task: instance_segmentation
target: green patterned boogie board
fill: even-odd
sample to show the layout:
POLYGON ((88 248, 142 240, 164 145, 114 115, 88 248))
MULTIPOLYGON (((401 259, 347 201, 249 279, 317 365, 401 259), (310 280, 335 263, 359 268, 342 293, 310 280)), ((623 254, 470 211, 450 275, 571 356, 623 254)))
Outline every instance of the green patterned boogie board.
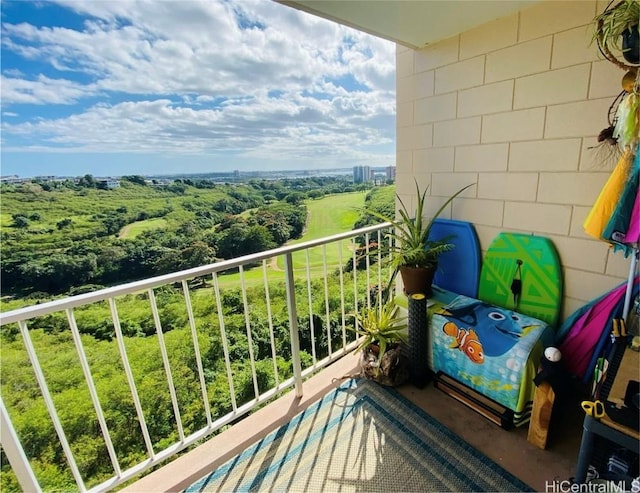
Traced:
POLYGON ((561 307, 563 286, 561 265, 554 244, 547 238, 524 234, 503 232, 498 234, 489 247, 484 256, 479 282, 478 298, 486 302, 546 321, 554 327, 558 321, 561 307), (511 287, 514 279, 520 279, 521 291, 519 299, 515 299, 511 287), (517 268, 520 260, 520 269, 517 268))

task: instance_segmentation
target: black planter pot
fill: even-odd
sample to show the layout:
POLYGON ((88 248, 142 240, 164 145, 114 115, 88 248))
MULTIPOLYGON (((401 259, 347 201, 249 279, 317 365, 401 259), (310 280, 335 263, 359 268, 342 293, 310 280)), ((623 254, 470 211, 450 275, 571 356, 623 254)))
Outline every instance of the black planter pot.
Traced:
POLYGON ((626 61, 635 65, 640 63, 640 40, 638 26, 636 25, 626 30, 622 34, 622 54, 626 61))
POLYGON ((430 297, 432 294, 431 286, 434 278, 437 266, 427 268, 425 267, 418 267, 402 266, 400 268, 400 272, 403 282, 405 294, 410 295, 416 293, 420 293, 430 297))

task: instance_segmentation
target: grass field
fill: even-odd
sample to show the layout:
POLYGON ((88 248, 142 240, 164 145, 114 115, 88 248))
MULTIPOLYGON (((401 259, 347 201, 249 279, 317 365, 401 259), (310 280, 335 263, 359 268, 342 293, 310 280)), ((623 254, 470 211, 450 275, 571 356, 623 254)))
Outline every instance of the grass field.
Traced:
POLYGON ((0 227, 8 227, 12 225, 13 221, 11 214, 5 212, 1 212, 3 213, 0 213, 0 227))
POLYGON ((364 202, 367 192, 356 192, 329 196, 314 200, 306 201, 309 217, 307 227, 302 238, 291 243, 297 243, 311 240, 350 230, 357 219, 359 215, 359 210, 364 206, 364 202))
MULTIPOLYGON (((296 244, 341 233, 351 230, 359 215, 359 209, 363 207, 367 191, 327 196, 320 199, 306 201, 308 212, 307 228, 301 238, 288 244, 296 244)), ((326 245, 327 270, 338 268, 339 254, 340 247, 342 252, 342 262, 346 263, 352 254, 348 246, 348 242, 344 241, 340 246, 336 244, 326 245)), ((309 251, 309 270, 312 278, 322 277, 324 273, 323 252, 323 247, 317 247, 309 251)), ((294 271, 296 277, 305 277, 307 266, 307 253, 302 251, 294 253, 293 257, 294 271)), ((268 280, 284 280, 284 258, 277 258, 269 265, 268 274, 268 280)), ((244 277, 247 287, 263 283, 263 268, 244 271, 244 277)), ((220 286, 237 286, 240 274, 231 274, 220 277, 220 286)))
POLYGON ((118 234, 118 237, 122 239, 132 239, 144 232, 165 227, 168 224, 166 219, 162 218, 147 219, 149 220, 140 221, 130 224, 122 228, 118 234))
MULTIPOLYGON (((296 244, 333 235, 351 230, 359 215, 359 209, 364 206, 366 192, 343 194, 326 197, 318 200, 307 201, 308 213, 307 229, 302 238, 291 242, 291 244, 296 244)), ((321 248, 314 248, 309 254, 310 268, 314 270, 323 268, 322 260, 323 253, 321 248)), ((339 248, 337 244, 327 245, 327 258, 333 267, 337 267, 339 248)), ((301 269, 306 267, 306 253, 298 252, 293 256, 294 264, 294 269, 301 269)), ((350 252, 343 241, 342 246, 343 261, 349 258, 350 252)))

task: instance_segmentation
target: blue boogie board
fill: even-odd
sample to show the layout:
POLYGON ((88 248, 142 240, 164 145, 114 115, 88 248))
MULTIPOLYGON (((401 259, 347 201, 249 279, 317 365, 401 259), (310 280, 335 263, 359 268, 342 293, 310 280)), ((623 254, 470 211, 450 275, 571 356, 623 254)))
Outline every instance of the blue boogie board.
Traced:
POLYGON ((474 226, 468 222, 456 220, 436 218, 432 226, 428 239, 432 241, 440 240, 450 237, 449 242, 456 246, 453 249, 440 255, 438 262, 438 266, 433 283, 440 288, 473 298, 477 297, 480 276, 481 262, 481 255, 480 246, 474 226))

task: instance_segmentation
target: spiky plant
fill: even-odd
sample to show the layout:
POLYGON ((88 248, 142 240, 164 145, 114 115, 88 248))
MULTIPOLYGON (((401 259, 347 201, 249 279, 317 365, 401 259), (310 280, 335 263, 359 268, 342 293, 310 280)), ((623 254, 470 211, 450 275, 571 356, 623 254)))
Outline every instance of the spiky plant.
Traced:
POLYGON ((391 300, 381 305, 373 305, 364 307, 352 315, 357 323, 353 329, 362 339, 354 352, 362 351, 375 343, 379 346, 378 361, 379 366, 383 356, 390 344, 398 343, 407 341, 407 328, 406 317, 402 317, 397 315, 395 300, 391 300))
POLYGON ((474 184, 467 185, 448 198, 428 221, 423 218, 424 207, 428 186, 422 193, 417 182, 415 180, 417 203, 414 217, 410 214, 402 199, 396 194, 401 207, 398 212, 400 219, 391 218, 376 211, 367 210, 368 213, 381 220, 392 224, 393 228, 386 236, 391 240, 382 249, 385 255, 389 255, 392 268, 397 272, 399 268, 404 266, 421 267, 433 267, 437 262, 439 255, 455 247, 448 241, 452 238, 435 241, 427 240, 434 221, 451 202, 463 192, 474 184))

